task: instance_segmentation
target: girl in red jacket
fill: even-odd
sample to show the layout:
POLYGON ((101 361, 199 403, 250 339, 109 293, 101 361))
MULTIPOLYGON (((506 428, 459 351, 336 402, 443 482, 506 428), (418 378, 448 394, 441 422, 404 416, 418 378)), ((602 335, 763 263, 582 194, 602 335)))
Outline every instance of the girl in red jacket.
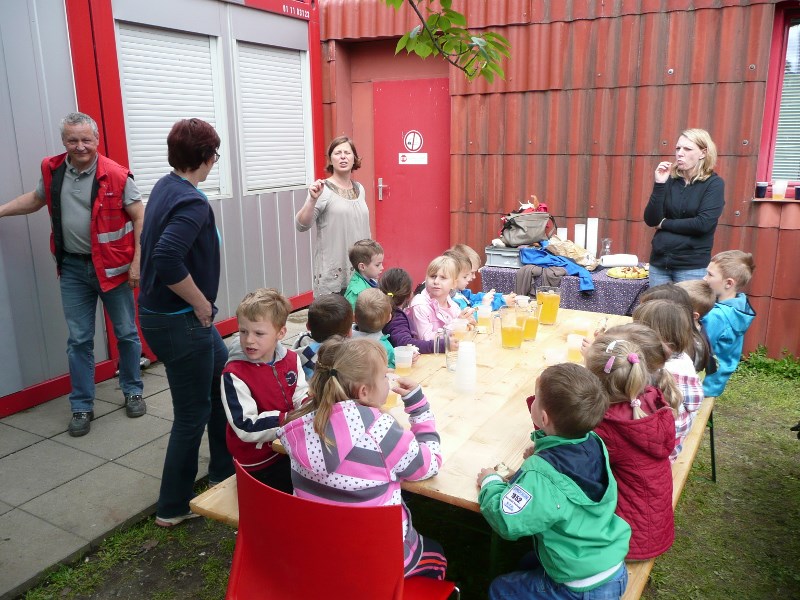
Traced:
POLYGON ((607 447, 611 468, 618 484, 618 503, 616 513, 630 524, 632 532, 627 560, 646 560, 659 555, 671 547, 674 539, 674 516, 672 506, 672 475, 669 457, 675 443, 675 428, 673 412, 660 390, 650 384, 650 375, 640 347, 629 341, 605 333, 597 337, 585 354, 586 367, 600 378, 610 398, 611 404, 602 421, 595 431, 603 440, 607 447))

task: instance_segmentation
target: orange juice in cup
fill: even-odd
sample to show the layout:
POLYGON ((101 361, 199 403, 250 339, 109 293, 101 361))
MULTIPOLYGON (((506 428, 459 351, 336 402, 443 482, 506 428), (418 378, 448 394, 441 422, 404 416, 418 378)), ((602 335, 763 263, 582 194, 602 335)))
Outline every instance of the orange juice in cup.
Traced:
POLYGON ((520 349, 523 339, 523 326, 518 323, 516 308, 510 307, 505 307, 500 309, 501 343, 503 348, 514 349, 520 349))
POLYGON ((414 351, 412 346, 399 346, 394 349, 395 361, 395 374, 398 376, 406 376, 410 374, 413 360, 413 353, 414 351))
POLYGON ((481 305, 477 307, 477 333, 492 333, 492 311, 490 305, 481 305))
POLYGON ((560 289, 556 287, 548 287, 542 286, 537 289, 537 303, 541 305, 539 320, 540 324, 545 325, 552 325, 556 323, 560 301, 560 289), (540 297, 541 292, 541 302, 539 301, 540 297))
POLYGON ((395 383, 399 375, 391 373, 387 373, 386 377, 389 381, 390 389, 386 401, 383 406, 384 410, 389 410, 393 408, 399 404, 400 396, 396 393, 390 390, 395 383))
POLYGON ((532 305, 530 309, 526 320, 525 321, 523 329, 523 337, 525 341, 532 341, 536 339, 539 323, 539 313, 540 307, 537 305, 532 305))
POLYGON ((583 335, 574 333, 567 336, 567 361, 582 364, 583 362, 583 356, 581 352, 581 349, 584 337, 583 335))

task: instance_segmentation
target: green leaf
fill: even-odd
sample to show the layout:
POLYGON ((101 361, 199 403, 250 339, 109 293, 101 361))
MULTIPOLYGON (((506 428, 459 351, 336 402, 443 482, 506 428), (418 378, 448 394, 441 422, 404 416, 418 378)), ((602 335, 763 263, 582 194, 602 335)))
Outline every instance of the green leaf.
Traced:
POLYGON ((401 37, 396 46, 395 53, 396 56, 401 50, 405 48, 407 43, 409 39, 409 35, 407 32, 405 35, 401 37))
POLYGON ((466 27, 467 23, 466 17, 462 14, 456 11, 448 9, 443 10, 444 17, 445 16, 455 25, 463 27, 466 27))
POLYGON ((413 51, 418 41, 419 40, 415 37, 409 37, 409 38, 405 46, 405 48, 409 53, 413 51))
POLYGON ((452 0, 440 0, 440 4, 444 10, 448 10, 451 8, 452 4, 452 0))
POLYGON ((434 49, 426 44, 422 44, 420 43, 416 45, 414 50, 417 55, 424 59, 431 55, 434 49))
POLYGON ((489 40, 496 41, 505 46, 510 48, 510 43, 507 38, 495 32, 490 32, 483 33, 483 37, 489 40))

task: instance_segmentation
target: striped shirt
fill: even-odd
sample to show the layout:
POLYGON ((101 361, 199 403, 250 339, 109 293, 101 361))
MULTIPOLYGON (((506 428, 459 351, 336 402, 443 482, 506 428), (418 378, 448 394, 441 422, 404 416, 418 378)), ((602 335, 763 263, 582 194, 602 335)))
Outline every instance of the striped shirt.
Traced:
POLYGON ((279 429, 277 433, 290 458, 295 495, 302 498, 333 504, 370 506, 401 505, 403 509, 404 565, 406 573, 414 569, 422 552, 419 536, 412 525, 410 513, 401 497, 400 484, 403 480, 424 480, 437 474, 441 464, 440 439, 435 427, 435 419, 420 387, 403 398, 405 411, 409 416, 411 431, 404 429, 391 415, 350 400, 337 403, 333 408, 325 434, 332 444, 328 445, 314 430, 313 423, 316 412, 311 412, 279 429))

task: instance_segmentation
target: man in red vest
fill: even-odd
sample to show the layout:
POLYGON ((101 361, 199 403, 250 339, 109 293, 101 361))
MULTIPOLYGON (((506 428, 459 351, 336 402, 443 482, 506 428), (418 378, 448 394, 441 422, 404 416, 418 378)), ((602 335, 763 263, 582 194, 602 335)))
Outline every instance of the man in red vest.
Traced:
POLYGON ((87 434, 94 415, 94 345, 97 298, 102 300, 118 341, 120 386, 124 394, 127 417, 139 417, 146 413, 140 369, 141 345, 136 327, 133 290, 139 283, 139 240, 144 214, 140 193, 129 170, 98 153, 99 134, 96 122, 84 113, 70 113, 61 122, 60 131, 66 153, 46 158, 41 162, 41 177, 36 190, 22 195, 0 207, 0 217, 31 214, 46 206, 51 216, 52 231, 50 242, 60 280, 62 304, 69 331, 67 350, 72 391, 70 397, 72 417, 67 430, 75 438, 87 434))

